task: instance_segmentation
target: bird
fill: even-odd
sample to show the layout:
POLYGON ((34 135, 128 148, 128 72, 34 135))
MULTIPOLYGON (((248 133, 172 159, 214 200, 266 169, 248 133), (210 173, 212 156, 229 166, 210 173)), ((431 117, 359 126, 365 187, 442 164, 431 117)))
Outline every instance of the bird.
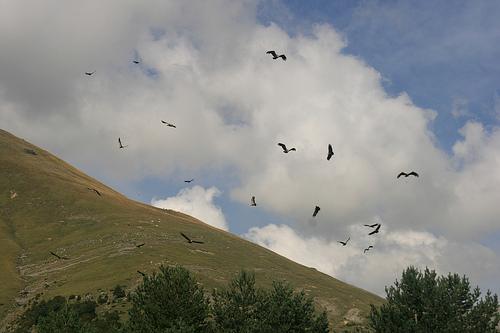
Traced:
POLYGON ((200 241, 196 241, 192 240, 187 236, 183 233, 182 232, 180 233, 188 242, 189 243, 195 243, 202 244, 205 242, 200 241))
POLYGON ((85 74, 89 76, 93 75, 96 71, 95 70, 92 72, 85 72, 85 74))
POLYGON ((367 225, 369 224, 365 224, 363 225, 371 228, 373 228, 379 225, 379 223, 373 223, 375 224, 367 225))
POLYGON ((316 216, 320 210, 320 207, 319 206, 315 206, 315 208, 312 216, 315 217, 316 217, 316 216))
POLYGON ((118 138, 119 146, 120 149, 122 149, 126 147, 128 147, 128 145, 124 146, 123 146, 120 138, 118 138))
POLYGON ((370 245, 369 247, 368 245, 368 247, 364 249, 363 253, 365 253, 371 249, 372 248, 374 247, 370 245))
POLYGON ((378 225, 375 230, 374 230, 367 235, 372 235, 379 232, 379 230, 381 226, 381 224, 378 224, 378 225))
POLYGON ((51 254, 59 259, 66 260, 70 259, 69 258, 60 256, 51 251, 50 250, 50 254, 51 254))
POLYGON ((89 190, 94 191, 97 195, 102 196, 100 192, 96 189, 92 188, 86 188, 89 190))
POLYGON ((296 148, 287 149, 286 145, 282 143, 278 143, 278 147, 279 145, 283 150, 284 153, 287 153, 291 151, 296 151, 296 148))
POLYGON ((137 273, 141 274, 144 278, 146 275, 146 274, 138 270, 137 269, 137 273))
POLYGON ((328 151, 327 160, 330 160, 333 155, 334 155, 333 148, 331 144, 329 144, 328 147, 328 151))
POLYGON ((169 127, 175 128, 177 127, 173 124, 167 122, 163 120, 161 120, 162 123, 167 125, 169 127))
POLYGON ((257 206, 255 199, 255 196, 252 196, 251 201, 251 206, 257 206))
POLYGON ((419 177, 419 174, 414 171, 413 171, 409 173, 402 172, 399 174, 398 174, 397 178, 400 178, 402 176, 409 177, 407 176, 412 176, 419 177))
POLYGON ((349 240, 350 240, 350 236, 345 242, 341 241, 337 241, 340 243, 344 246, 346 246, 349 240))
POLYGON ((284 62, 287 59, 285 55, 286 54, 282 54, 278 56, 276 52, 273 50, 269 51, 267 51, 266 54, 270 54, 272 55, 274 60, 276 60, 278 58, 282 58, 284 62))
POLYGON ((145 245, 145 243, 141 243, 141 244, 136 245, 136 248, 139 248, 145 245))
POLYGON ((139 64, 140 62, 136 60, 131 61, 135 64, 139 64))
POLYGON ((188 180, 184 180, 185 183, 190 183, 195 180, 194 179, 193 177, 192 179, 188 180))

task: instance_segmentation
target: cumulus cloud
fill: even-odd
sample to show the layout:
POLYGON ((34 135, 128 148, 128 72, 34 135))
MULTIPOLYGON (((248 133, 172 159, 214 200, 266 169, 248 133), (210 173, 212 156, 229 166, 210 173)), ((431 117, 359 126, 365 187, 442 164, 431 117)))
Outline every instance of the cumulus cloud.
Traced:
POLYGON ((220 207, 216 206, 213 199, 222 193, 215 187, 213 187, 206 189, 200 186, 193 186, 195 187, 182 189, 176 196, 163 199, 153 199, 151 202, 152 205, 159 208, 175 210, 192 216, 206 223, 223 230, 229 230, 223 213, 220 207))
MULTIPOLYGON (((296 231, 319 248, 325 247, 320 238, 349 234, 351 226, 364 223, 377 215, 396 232, 411 230, 440 244, 442 236, 450 244, 473 241, 498 230, 500 191, 500 132, 498 128, 485 129, 479 123, 469 123, 460 131, 463 137, 449 154, 440 149, 430 128, 437 112, 417 107, 408 95, 388 96, 381 82, 383 76, 360 59, 343 52, 348 42, 329 25, 316 25, 308 35, 291 36, 274 24, 264 26, 256 20, 256 1, 109 1, 104 4, 97 0, 74 3, 50 1, 27 8, 18 1, 7 1, 0 14, 0 47, 6 55, 0 58, 0 123, 2 127, 52 151, 91 174, 126 183, 148 178, 167 180, 185 173, 231 176, 231 181, 218 187, 227 187, 232 199, 247 204, 250 193, 258 198, 259 208, 294 222, 296 231), (264 52, 274 49, 287 55, 287 61, 274 61, 264 52), (421 178, 395 179, 399 171, 417 170, 421 178), (278 141, 296 147, 296 152, 284 155, 278 146, 278 141), (314 225, 309 220, 315 204, 322 207, 314 225), (331 142, 336 153, 332 161, 326 161, 327 146, 331 142), (168 129, 160 123, 161 118, 175 124, 177 129, 168 129), (126 150, 117 149, 118 136, 129 146, 126 150), (83 75, 86 70, 97 70, 92 77, 83 75), (130 62, 135 58, 142 60, 138 66, 130 62)), ((166 200, 172 209, 178 209, 227 230, 222 213, 212 202, 217 190, 194 187, 166 200)), ((331 270, 332 274, 347 274, 362 269, 349 266, 347 260, 342 270, 331 270)), ((463 273, 473 273, 476 260, 471 260, 463 273)), ((430 260, 427 254, 419 252, 423 262, 430 260)), ((435 261, 436 266, 445 267, 445 261, 435 261)), ((414 237, 412 233, 403 233, 401 237, 414 237)), ((375 262, 364 266, 377 268, 375 262)))
POLYGON ((385 297, 384 288, 400 278, 402 271, 411 264, 421 269, 428 267, 436 269, 439 274, 444 274, 467 271, 472 283, 483 282, 482 288, 496 288, 495 282, 500 272, 500 257, 490 249, 479 244, 470 242, 464 243, 453 242, 443 237, 437 237, 431 233, 408 230, 395 231, 387 230, 387 226, 383 227, 377 237, 367 236, 367 228, 360 226, 349 226, 349 233, 352 237, 347 246, 343 247, 337 240, 344 240, 347 236, 339 233, 335 239, 328 239, 322 236, 302 236, 289 226, 271 224, 261 228, 255 227, 250 229, 244 236, 250 240, 288 258, 365 289, 375 292, 385 297), (370 245, 375 247, 365 254, 362 250, 370 245))

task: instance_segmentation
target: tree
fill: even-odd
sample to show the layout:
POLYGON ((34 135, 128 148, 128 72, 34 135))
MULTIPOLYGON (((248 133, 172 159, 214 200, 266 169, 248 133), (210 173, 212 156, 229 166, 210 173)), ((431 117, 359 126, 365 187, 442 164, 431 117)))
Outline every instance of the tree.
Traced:
POLYGON ((228 290, 214 292, 214 300, 212 311, 215 323, 215 327, 218 332, 265 333, 279 333, 283 332, 298 333, 307 332, 328 333, 328 321, 325 313, 316 316, 312 299, 308 298, 304 292, 295 292, 290 285, 275 281, 271 290, 256 289, 254 274, 242 270, 230 283, 228 290))
POLYGON ((304 332, 329 333, 328 320, 325 311, 318 315, 315 314, 315 308, 312 299, 306 296, 303 291, 295 292, 289 284, 280 282, 273 282, 273 288, 267 293, 263 324, 266 332, 291 332, 304 332))
POLYGON ((264 316, 263 311, 263 307, 265 296, 264 292, 256 288, 254 274, 243 270, 231 281, 227 290, 217 291, 213 291, 213 297, 214 303, 212 309, 216 329, 222 332, 259 332, 261 318, 264 316))
POLYGON ((175 267, 160 266, 160 273, 149 276, 145 276, 143 282, 131 296, 132 307, 129 312, 129 328, 131 332, 163 333, 168 332, 207 332, 209 311, 208 300, 205 296, 203 288, 199 285, 189 271, 179 266, 175 267))
POLYGON ((480 299, 481 293, 478 287, 472 290, 469 281, 465 276, 461 277, 457 274, 448 274, 448 276, 437 276, 436 272, 427 268, 423 273, 414 267, 409 267, 404 271, 400 282, 396 281, 394 286, 386 287, 387 303, 378 308, 372 307, 369 319, 370 325, 376 332, 407 333, 431 333, 435 332, 444 333, 458 332, 463 333, 472 333, 477 332, 494 333, 500 320, 500 316, 497 311, 498 305, 497 295, 492 295, 489 290, 484 297, 480 299))
POLYGON ((64 305, 64 306, 56 311, 49 312, 47 316, 41 318, 37 326, 37 332, 40 333, 95 333, 96 331, 89 324, 84 322, 80 320, 79 314, 75 308, 67 304, 64 305))

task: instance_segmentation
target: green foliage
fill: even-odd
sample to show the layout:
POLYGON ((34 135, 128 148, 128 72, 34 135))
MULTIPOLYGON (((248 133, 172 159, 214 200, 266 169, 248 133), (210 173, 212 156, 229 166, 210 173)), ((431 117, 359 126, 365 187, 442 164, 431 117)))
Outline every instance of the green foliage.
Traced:
POLYGON ((131 296, 132 306, 129 312, 129 328, 131 332, 146 332, 150 333, 179 332, 206 332, 208 327, 208 319, 209 311, 208 300, 205 296, 203 288, 199 285, 189 271, 181 267, 170 267, 160 266, 160 273, 145 277, 143 282, 131 296))
POLYGON ((15 331, 17 333, 21 333, 28 332, 31 328, 33 326, 37 324, 41 318, 48 316, 50 312, 56 312, 65 306, 66 302, 65 298, 61 296, 57 296, 48 301, 42 300, 42 301, 33 303, 27 311, 21 316, 17 322, 17 327, 15 331))
POLYGON ((215 323, 215 329, 219 332, 243 332, 248 333, 253 332, 257 333, 304 332, 315 332, 319 333, 328 332, 328 321, 325 312, 316 317, 313 301, 302 292, 294 292, 290 285, 278 282, 273 282, 273 288, 269 291, 255 288, 255 276, 247 271, 243 271, 231 281, 228 290, 220 291, 214 291, 213 295, 214 301, 212 311, 215 323))
POLYGON ((423 273, 412 266, 403 271, 401 282, 396 281, 394 285, 386 288, 387 302, 378 309, 373 306, 369 317, 371 326, 376 332, 405 333, 431 333, 435 332, 444 333, 460 332, 465 333, 489 332, 494 333, 500 320, 500 316, 497 311, 498 305, 497 295, 493 295, 488 291, 484 298, 480 298, 481 293, 478 287, 472 290, 468 279, 455 274, 437 277, 437 273, 426 268, 423 273))
POLYGON ((64 306, 56 311, 49 312, 47 316, 41 317, 37 327, 37 332, 40 333, 96 333, 95 329, 80 319, 79 315, 75 307, 65 304, 64 306))
POLYGON ((120 285, 116 285, 114 289, 113 290, 113 295, 115 299, 117 299, 125 297, 126 295, 125 289, 120 285))

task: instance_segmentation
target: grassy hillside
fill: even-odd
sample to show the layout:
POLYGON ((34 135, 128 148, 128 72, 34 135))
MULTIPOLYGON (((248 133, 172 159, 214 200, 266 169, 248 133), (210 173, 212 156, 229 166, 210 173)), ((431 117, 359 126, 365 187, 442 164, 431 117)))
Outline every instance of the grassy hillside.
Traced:
POLYGON ((369 303, 380 304, 383 300, 379 297, 285 258, 231 234, 211 227, 189 216, 173 211, 159 209, 130 200, 45 151, 0 129, 0 268, 0 318, 4 324, 20 311, 22 304, 39 294, 46 298, 58 295, 97 293, 99 289, 108 290, 118 284, 134 287, 142 278, 136 271, 152 272, 161 264, 181 264, 196 274, 208 289, 223 285, 238 271, 243 268, 255 271, 257 280, 262 285, 269 285, 272 280, 285 279, 296 287, 305 289, 327 311, 334 328, 351 327, 369 312, 369 303), (188 244, 178 233, 182 231, 196 239, 204 240, 205 244, 188 244), (57 260, 49 251, 68 257, 68 260, 57 260), (103 196, 90 191, 88 187, 97 189, 103 196), (141 249, 134 246, 140 243, 146 243, 141 249))

